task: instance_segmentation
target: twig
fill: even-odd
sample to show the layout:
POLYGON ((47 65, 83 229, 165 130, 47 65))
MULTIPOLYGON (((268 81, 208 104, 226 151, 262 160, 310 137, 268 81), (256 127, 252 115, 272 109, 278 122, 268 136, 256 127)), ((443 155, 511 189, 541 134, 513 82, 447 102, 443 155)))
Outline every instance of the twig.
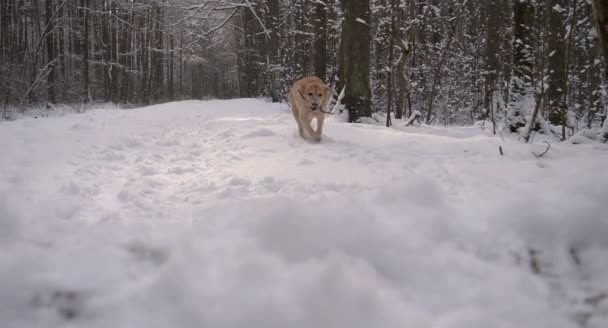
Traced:
POLYGON ((549 151, 551 147, 550 143, 546 141, 543 142, 547 144, 547 146, 546 150, 542 153, 541 154, 537 154, 533 152, 531 153, 538 159, 539 159, 549 151))

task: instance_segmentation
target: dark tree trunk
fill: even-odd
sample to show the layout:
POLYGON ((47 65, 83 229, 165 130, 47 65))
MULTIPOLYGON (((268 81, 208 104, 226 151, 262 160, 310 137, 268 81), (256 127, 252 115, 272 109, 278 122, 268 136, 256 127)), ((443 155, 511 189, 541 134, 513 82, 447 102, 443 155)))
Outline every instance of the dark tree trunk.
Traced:
POLYGON ((51 103, 56 103, 56 94, 55 85, 56 79, 55 56, 56 58, 55 49, 55 42, 54 37, 55 35, 53 18, 54 4, 54 0, 46 0, 46 23, 47 27, 46 31, 47 33, 46 37, 47 51, 47 63, 48 67, 47 84, 48 101, 51 103))
POLYGON ((279 24, 279 0, 268 0, 268 18, 267 16, 269 32, 270 33, 268 41, 269 41, 268 54, 268 60, 271 66, 269 70, 270 80, 269 91, 273 102, 279 102, 281 99, 278 88, 278 72, 276 67, 279 63, 279 31, 280 33, 279 24))
MULTIPOLYGON (((567 0, 549 0, 547 6, 547 12, 549 17, 548 36, 549 53, 548 64, 548 88, 547 92, 548 100, 547 104, 549 119, 552 124, 565 126, 567 123, 566 118, 567 110, 565 94, 566 95, 567 82, 566 59, 565 16, 556 8, 567 8, 567 0)), ((561 137, 565 139, 565 135, 561 137)))
POLYGON ((83 28, 82 45, 83 77, 83 87, 84 101, 87 102, 91 101, 90 85, 89 66, 89 38, 90 34, 89 29, 89 4, 90 0, 81 0, 81 12, 83 28))
POLYGON ((118 31, 117 12, 116 3, 112 1, 111 8, 110 32, 111 34, 111 64, 110 68, 111 76, 110 83, 111 81, 112 95, 112 101, 116 103, 119 102, 119 77, 121 69, 119 68, 118 61, 118 31))
MULTIPOLYGON (((599 37, 603 56, 604 60, 604 67, 605 81, 608 81, 608 1, 604 0, 593 0, 594 16, 599 37)), ((603 125, 603 138, 608 139, 608 114, 603 125)))
POLYGON ((396 28, 393 37, 398 43, 397 47, 401 50, 399 61, 397 65, 398 83, 398 90, 396 103, 395 118, 398 119, 402 119, 404 113, 407 90, 406 69, 406 65, 409 55, 409 40, 403 40, 402 28, 404 24, 404 20, 405 12, 399 8, 398 9, 396 28))
POLYGON ((605 65, 605 69, 604 72, 605 76, 605 80, 608 81, 608 1, 604 0, 593 0, 594 16, 595 20, 603 56, 605 65))
POLYGON ((502 14, 500 10, 501 8, 496 3, 488 2, 487 4, 486 35, 486 75, 484 97, 484 113, 481 118, 485 119, 492 116, 491 110, 493 110, 493 106, 492 102, 496 88, 497 80, 500 68, 500 26, 498 23, 502 14))
POLYGON ((526 121, 524 116, 528 110, 534 109, 534 92, 532 80, 534 62, 532 25, 533 27, 535 16, 535 8, 532 0, 514 1, 514 33, 513 56, 513 72, 511 80, 509 106, 507 117, 506 128, 513 132, 518 132, 518 129, 525 126, 526 121))
POLYGON ((349 122, 357 122, 362 117, 371 117, 371 111, 370 64, 370 30, 369 22, 370 18, 370 4, 369 0, 341 0, 342 7, 344 12, 344 18, 342 32, 342 59, 343 63, 342 72, 346 89, 344 99, 344 104, 349 113, 349 122))
POLYGON ((175 97, 174 92, 174 39, 173 35, 170 36, 169 49, 170 57, 168 63, 168 67, 169 75, 168 79, 169 87, 169 100, 173 101, 175 97))
POLYGON ((315 54, 314 60, 315 68, 315 75, 325 82, 326 80, 327 58, 327 52, 326 48, 327 44, 327 8, 325 3, 317 2, 315 10, 315 40, 314 44, 315 54))
POLYGON ((389 70, 387 76, 387 112, 386 127, 390 127, 392 125, 391 116, 392 105, 394 89, 393 91, 393 67, 395 42, 397 37, 395 21, 396 21, 396 15, 399 15, 399 5, 398 0, 391 0, 391 10, 390 33, 390 38, 388 50, 389 54, 388 55, 389 57, 388 62, 389 70))

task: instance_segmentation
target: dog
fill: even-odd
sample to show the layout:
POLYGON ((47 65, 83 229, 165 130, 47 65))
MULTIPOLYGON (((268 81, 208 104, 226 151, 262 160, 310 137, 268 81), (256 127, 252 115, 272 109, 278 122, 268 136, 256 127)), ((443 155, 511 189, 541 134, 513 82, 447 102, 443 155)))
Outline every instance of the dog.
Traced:
POLYGON ((292 87, 288 95, 293 115, 297 123, 300 136, 304 139, 311 139, 316 142, 320 142, 321 140, 325 115, 329 98, 330 88, 319 78, 315 76, 310 76, 295 82, 292 87), (314 118, 317 122, 317 127, 316 131, 313 130, 311 124, 314 118))

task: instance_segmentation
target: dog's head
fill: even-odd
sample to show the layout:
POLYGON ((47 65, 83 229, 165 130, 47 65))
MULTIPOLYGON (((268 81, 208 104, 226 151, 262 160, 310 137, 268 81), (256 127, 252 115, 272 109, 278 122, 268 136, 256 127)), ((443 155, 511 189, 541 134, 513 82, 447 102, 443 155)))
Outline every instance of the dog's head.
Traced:
POLYGON ((309 83, 300 85, 299 91, 301 95, 310 107, 310 109, 314 111, 323 107, 323 105, 327 103, 329 95, 330 88, 319 82, 313 82, 309 83))

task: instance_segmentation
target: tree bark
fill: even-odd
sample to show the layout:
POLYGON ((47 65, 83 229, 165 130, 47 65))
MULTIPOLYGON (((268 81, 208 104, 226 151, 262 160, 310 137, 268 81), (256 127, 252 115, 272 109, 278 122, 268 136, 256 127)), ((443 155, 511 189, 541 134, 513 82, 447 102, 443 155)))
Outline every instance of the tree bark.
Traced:
MULTIPOLYGON (((403 40, 403 34, 401 29, 404 24, 404 17, 405 13, 398 7, 396 26, 393 36, 398 44, 397 46, 401 51, 399 61, 397 65, 398 83, 398 90, 396 103, 395 116, 396 119, 402 119, 404 111, 407 88, 406 72, 405 68, 409 53, 409 41, 403 40)), ((411 2, 409 6, 412 6, 411 2)))
POLYGON ((535 11, 533 0, 514 1, 514 33, 513 56, 513 73, 511 78, 509 107, 507 112, 506 127, 510 132, 518 132, 518 129, 525 126, 526 122, 524 115, 531 108, 535 107, 534 91, 532 81, 534 61, 532 28, 534 21, 535 11))
MULTIPOLYGON (((604 66, 605 81, 608 81, 608 1, 604 0, 593 0, 594 19, 595 19, 597 29, 605 65, 604 66)), ((602 133, 604 138, 608 140, 608 114, 603 125, 602 133)))
POLYGON ((315 75, 325 82, 326 78, 327 58, 327 52, 326 48, 327 42, 327 9, 326 4, 319 1, 316 5, 315 12, 316 19, 315 20, 315 39, 314 44, 315 54, 314 59, 315 71, 315 75))
POLYGON ((485 111, 481 118, 485 119, 492 115, 491 111, 494 107, 492 103, 493 102, 494 92, 496 89, 497 80, 500 67, 500 33, 499 29, 500 25, 497 23, 500 19, 500 7, 495 3, 487 1, 487 18, 485 26, 486 28, 486 73, 484 101, 484 107, 485 111))
POLYGON ((392 124, 391 119, 391 115, 393 96, 393 67, 395 42, 398 35, 396 31, 396 27, 395 23, 396 19, 396 15, 399 15, 399 0, 391 0, 391 13, 390 30, 389 53, 389 57, 388 61, 389 69, 387 76, 387 112, 386 127, 390 127, 392 124))
MULTIPOLYGON (((567 0, 550 0, 547 4, 547 12, 549 17, 548 36, 548 50, 549 54, 548 63, 548 86, 547 95, 548 99, 547 106, 548 117, 551 124, 566 126, 568 121, 566 120, 567 108, 565 99, 567 85, 566 54, 566 32, 564 23, 565 19, 562 10, 567 10, 567 0)), ((566 139, 564 134, 561 139, 566 139)))
POLYGON ((279 102, 281 97, 278 92, 278 75, 279 51, 279 0, 268 0, 268 7, 269 11, 268 22, 268 26, 270 33, 269 40, 268 54, 270 66, 270 90, 270 94, 273 102, 279 102))
POLYGON ((84 102, 91 102, 90 84, 89 65, 89 36, 90 34, 89 29, 89 4, 90 0, 81 0, 81 15, 83 18, 83 26, 82 49, 83 71, 83 84, 84 102))
POLYGON ((605 65, 604 73, 605 75, 605 80, 608 81, 608 1, 604 0, 593 0, 594 17, 599 38, 605 65))
POLYGON ((342 72, 346 89, 344 100, 345 107, 348 111, 349 115, 349 122, 357 122, 362 117, 371 117, 371 111, 370 64, 370 4, 369 0, 341 0, 342 7, 344 12, 344 18, 342 32, 342 53, 343 67, 342 72))
POLYGON ((169 87, 169 100, 173 101, 174 99, 174 39, 173 34, 171 34, 169 43, 168 50, 170 53, 170 57, 168 63, 168 67, 169 75, 168 79, 169 87))
POLYGON ((55 56, 56 58, 55 49, 55 42, 54 37, 55 35, 53 18, 54 4, 54 0, 46 0, 46 17, 47 33, 46 37, 47 51, 47 63, 49 72, 47 76, 47 86, 48 100, 51 104, 56 102, 56 96, 55 83, 56 79, 55 56))

